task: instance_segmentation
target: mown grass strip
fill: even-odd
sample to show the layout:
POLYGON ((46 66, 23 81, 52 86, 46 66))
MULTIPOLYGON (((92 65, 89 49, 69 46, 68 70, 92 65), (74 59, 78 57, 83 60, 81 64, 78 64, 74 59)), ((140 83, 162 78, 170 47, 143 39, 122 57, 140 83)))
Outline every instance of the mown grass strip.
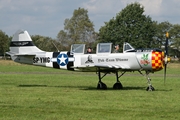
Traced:
POLYGON ((179 95, 180 91, 179 87, 180 83, 179 79, 180 65, 178 64, 168 64, 166 84, 164 86, 163 77, 163 71, 158 72, 150 75, 152 79, 152 83, 156 90, 152 92, 148 92, 145 90, 147 86, 146 79, 137 73, 129 73, 122 76, 121 81, 124 87, 124 90, 113 90, 112 87, 115 82, 115 75, 107 75, 103 80, 108 86, 108 90, 97 90, 96 87, 98 80, 96 73, 85 73, 68 71, 48 68, 42 67, 18 64, 11 61, 0 61, 0 119, 11 120, 16 120, 23 119, 27 120, 31 119, 48 120, 56 119, 73 120, 118 120, 123 119, 127 120, 136 119, 164 119, 162 120, 171 119, 180 119, 180 103, 179 105, 180 96, 179 95))

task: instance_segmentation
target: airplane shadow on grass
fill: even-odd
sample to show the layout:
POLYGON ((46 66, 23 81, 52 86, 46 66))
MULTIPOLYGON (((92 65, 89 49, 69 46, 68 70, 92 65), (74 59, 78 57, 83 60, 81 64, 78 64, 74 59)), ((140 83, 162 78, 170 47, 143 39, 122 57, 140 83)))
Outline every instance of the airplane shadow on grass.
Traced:
POLYGON ((33 85, 27 84, 23 84, 25 85, 18 85, 18 87, 49 87, 47 85, 43 85, 31 84, 33 85))
MULTIPOLYGON (((115 89, 108 87, 110 88, 104 89, 107 90, 145 90, 145 87, 123 87, 123 89, 115 89)), ((87 87, 81 90, 100 90, 95 87, 87 87)))
MULTIPOLYGON (((32 84, 21 84, 17 86, 20 87, 50 87, 65 88, 79 88, 81 90, 99 90, 97 88, 92 86, 93 87, 85 86, 50 86, 46 85, 32 84)), ((142 90, 146 88, 144 87, 122 87, 124 88, 120 90, 142 90)), ((112 88, 108 88, 105 90, 115 90, 112 88)))
MULTIPOLYGON (((50 87, 65 88, 75 88, 81 90, 100 90, 96 88, 98 87, 88 86, 50 86, 46 85, 32 84, 21 84, 17 86, 20 87, 50 87)), ((124 86, 126 87, 122 87, 124 88, 119 90, 119 91, 124 90, 146 90, 146 87, 140 87, 138 86, 134 87, 130 86, 132 87, 128 86, 124 86)), ((172 91, 172 89, 168 90, 162 89, 155 89, 155 91, 172 91)), ((105 89, 108 90, 115 90, 117 89, 110 88, 105 89)))

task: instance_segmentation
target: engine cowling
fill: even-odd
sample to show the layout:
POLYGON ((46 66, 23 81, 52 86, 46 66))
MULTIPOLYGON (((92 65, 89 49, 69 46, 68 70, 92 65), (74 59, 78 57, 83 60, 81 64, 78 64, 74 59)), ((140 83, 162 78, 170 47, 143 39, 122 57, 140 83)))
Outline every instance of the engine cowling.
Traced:
POLYGON ((154 71, 158 71, 163 69, 164 67, 164 52, 162 52, 152 51, 152 59, 151 57, 152 61, 151 59, 152 69, 154 71))
POLYGON ((162 70, 164 67, 164 56, 165 58, 164 52, 160 51, 162 50, 158 50, 154 49, 156 50, 145 50, 139 51, 136 53, 137 57, 137 58, 142 69, 142 70, 146 70, 154 72, 157 71, 162 70))

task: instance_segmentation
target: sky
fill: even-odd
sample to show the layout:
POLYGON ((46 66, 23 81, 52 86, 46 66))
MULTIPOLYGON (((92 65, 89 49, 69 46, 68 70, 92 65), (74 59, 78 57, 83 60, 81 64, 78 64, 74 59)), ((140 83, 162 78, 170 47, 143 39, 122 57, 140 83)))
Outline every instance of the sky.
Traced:
POLYGON ((180 0, 0 0, 0 29, 8 35, 11 36, 19 29, 27 30, 30 35, 40 35, 50 37, 54 39, 56 38, 59 31, 64 29, 64 19, 71 18, 75 9, 82 8, 88 10, 89 19, 93 22, 94 26, 96 32, 99 32, 100 27, 105 25, 104 22, 108 22, 112 18, 129 4, 136 2, 139 2, 144 8, 145 12, 144 14, 148 16, 149 15, 153 20, 158 22, 158 23, 162 22, 167 21, 173 24, 180 24, 180 0))

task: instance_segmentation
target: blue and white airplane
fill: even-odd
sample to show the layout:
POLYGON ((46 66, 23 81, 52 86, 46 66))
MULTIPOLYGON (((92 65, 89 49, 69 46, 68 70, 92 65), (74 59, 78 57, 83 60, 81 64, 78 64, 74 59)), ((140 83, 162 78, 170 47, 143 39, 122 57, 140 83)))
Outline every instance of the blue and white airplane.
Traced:
MULTIPOLYGON (((90 72, 94 72, 98 73, 98 77, 99 81, 98 82, 97 89, 107 89, 106 84, 102 82, 103 77, 104 77, 109 73, 115 73, 116 77, 116 82, 113 86, 114 89, 124 89, 119 79, 122 76, 127 72, 136 71, 143 75, 141 71, 144 71, 148 82, 148 86, 146 90, 151 91, 155 90, 151 83, 151 80, 148 75, 149 73, 153 73, 160 70, 164 69, 164 81, 166 78, 166 68, 167 64, 170 60, 168 56, 168 51, 167 47, 168 43, 166 41, 165 52, 159 49, 138 49, 140 50, 135 49, 128 43, 123 44, 123 53, 112 53, 113 49, 112 43, 98 43, 96 49, 96 53, 90 54, 85 53, 86 48, 85 44, 75 44, 71 45, 71 51, 50 52, 46 52, 41 50, 34 45, 30 36, 27 31, 22 30, 18 30, 14 35, 10 44, 10 51, 6 53, 11 56, 12 60, 19 63, 49 67, 74 71, 90 72), (101 72, 103 74, 101 77, 101 72), (121 73, 119 76, 119 72, 121 73)), ((166 40, 168 42, 168 36, 166 40)))

